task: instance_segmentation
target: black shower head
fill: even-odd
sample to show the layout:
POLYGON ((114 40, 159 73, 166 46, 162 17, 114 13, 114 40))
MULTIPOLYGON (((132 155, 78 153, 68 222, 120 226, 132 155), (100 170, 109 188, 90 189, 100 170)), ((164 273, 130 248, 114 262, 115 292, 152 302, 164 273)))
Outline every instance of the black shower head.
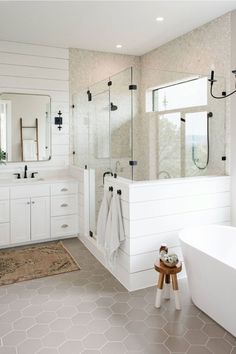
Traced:
POLYGON ((112 111, 115 111, 119 108, 117 106, 112 103, 114 102, 111 102, 110 107, 111 112, 112 111))

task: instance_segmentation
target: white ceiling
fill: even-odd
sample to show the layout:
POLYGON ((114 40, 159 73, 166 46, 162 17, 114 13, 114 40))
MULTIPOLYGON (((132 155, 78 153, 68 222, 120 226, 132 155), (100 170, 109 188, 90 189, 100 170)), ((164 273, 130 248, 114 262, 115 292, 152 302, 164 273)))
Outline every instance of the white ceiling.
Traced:
POLYGON ((0 39, 6 40, 65 47, 74 47, 86 49, 137 55, 141 55, 195 28, 200 26, 221 15, 236 8, 236 1, 134 1, 111 1, 0 1, 0 39), (154 20, 160 15, 165 19, 162 23, 154 20), (116 44, 123 44, 121 49, 116 49, 116 44))

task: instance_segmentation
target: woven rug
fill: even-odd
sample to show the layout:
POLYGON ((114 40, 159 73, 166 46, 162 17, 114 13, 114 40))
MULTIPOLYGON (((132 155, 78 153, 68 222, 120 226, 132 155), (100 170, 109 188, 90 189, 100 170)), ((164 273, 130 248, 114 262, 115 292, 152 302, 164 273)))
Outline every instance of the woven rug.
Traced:
POLYGON ((33 279, 79 270, 79 266, 64 246, 62 242, 52 242, 31 246, 27 246, 11 249, 0 250, 0 285, 5 285, 23 281, 33 279))

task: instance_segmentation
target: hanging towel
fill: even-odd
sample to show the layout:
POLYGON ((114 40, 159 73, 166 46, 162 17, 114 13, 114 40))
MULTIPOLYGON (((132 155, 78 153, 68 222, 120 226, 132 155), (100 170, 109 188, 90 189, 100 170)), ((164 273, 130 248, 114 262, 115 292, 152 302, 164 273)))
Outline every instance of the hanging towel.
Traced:
POLYGON ((23 140, 23 160, 26 161, 33 161, 37 160, 36 148, 36 144, 34 140, 25 140, 27 139, 23 140))
POLYGON ((114 194, 111 203, 110 210, 108 216, 105 237, 105 247, 106 253, 107 263, 111 265, 111 266, 114 265, 117 252, 121 244, 125 239, 125 235, 123 221, 122 217, 121 204, 120 196, 118 194, 114 194))
POLYGON ((110 191, 104 190, 103 200, 102 201, 98 215, 97 226, 97 239, 98 245, 104 248, 105 246, 105 234, 108 216, 111 202, 112 194, 112 192, 110 191))

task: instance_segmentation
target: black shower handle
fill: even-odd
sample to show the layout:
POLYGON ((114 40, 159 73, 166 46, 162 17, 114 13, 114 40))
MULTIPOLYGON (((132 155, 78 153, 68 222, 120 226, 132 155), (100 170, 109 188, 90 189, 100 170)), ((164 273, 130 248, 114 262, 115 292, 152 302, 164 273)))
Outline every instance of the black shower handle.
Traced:
POLYGON ((105 176, 108 175, 114 176, 113 175, 113 173, 109 171, 107 171, 103 173, 103 186, 105 181, 105 176))

